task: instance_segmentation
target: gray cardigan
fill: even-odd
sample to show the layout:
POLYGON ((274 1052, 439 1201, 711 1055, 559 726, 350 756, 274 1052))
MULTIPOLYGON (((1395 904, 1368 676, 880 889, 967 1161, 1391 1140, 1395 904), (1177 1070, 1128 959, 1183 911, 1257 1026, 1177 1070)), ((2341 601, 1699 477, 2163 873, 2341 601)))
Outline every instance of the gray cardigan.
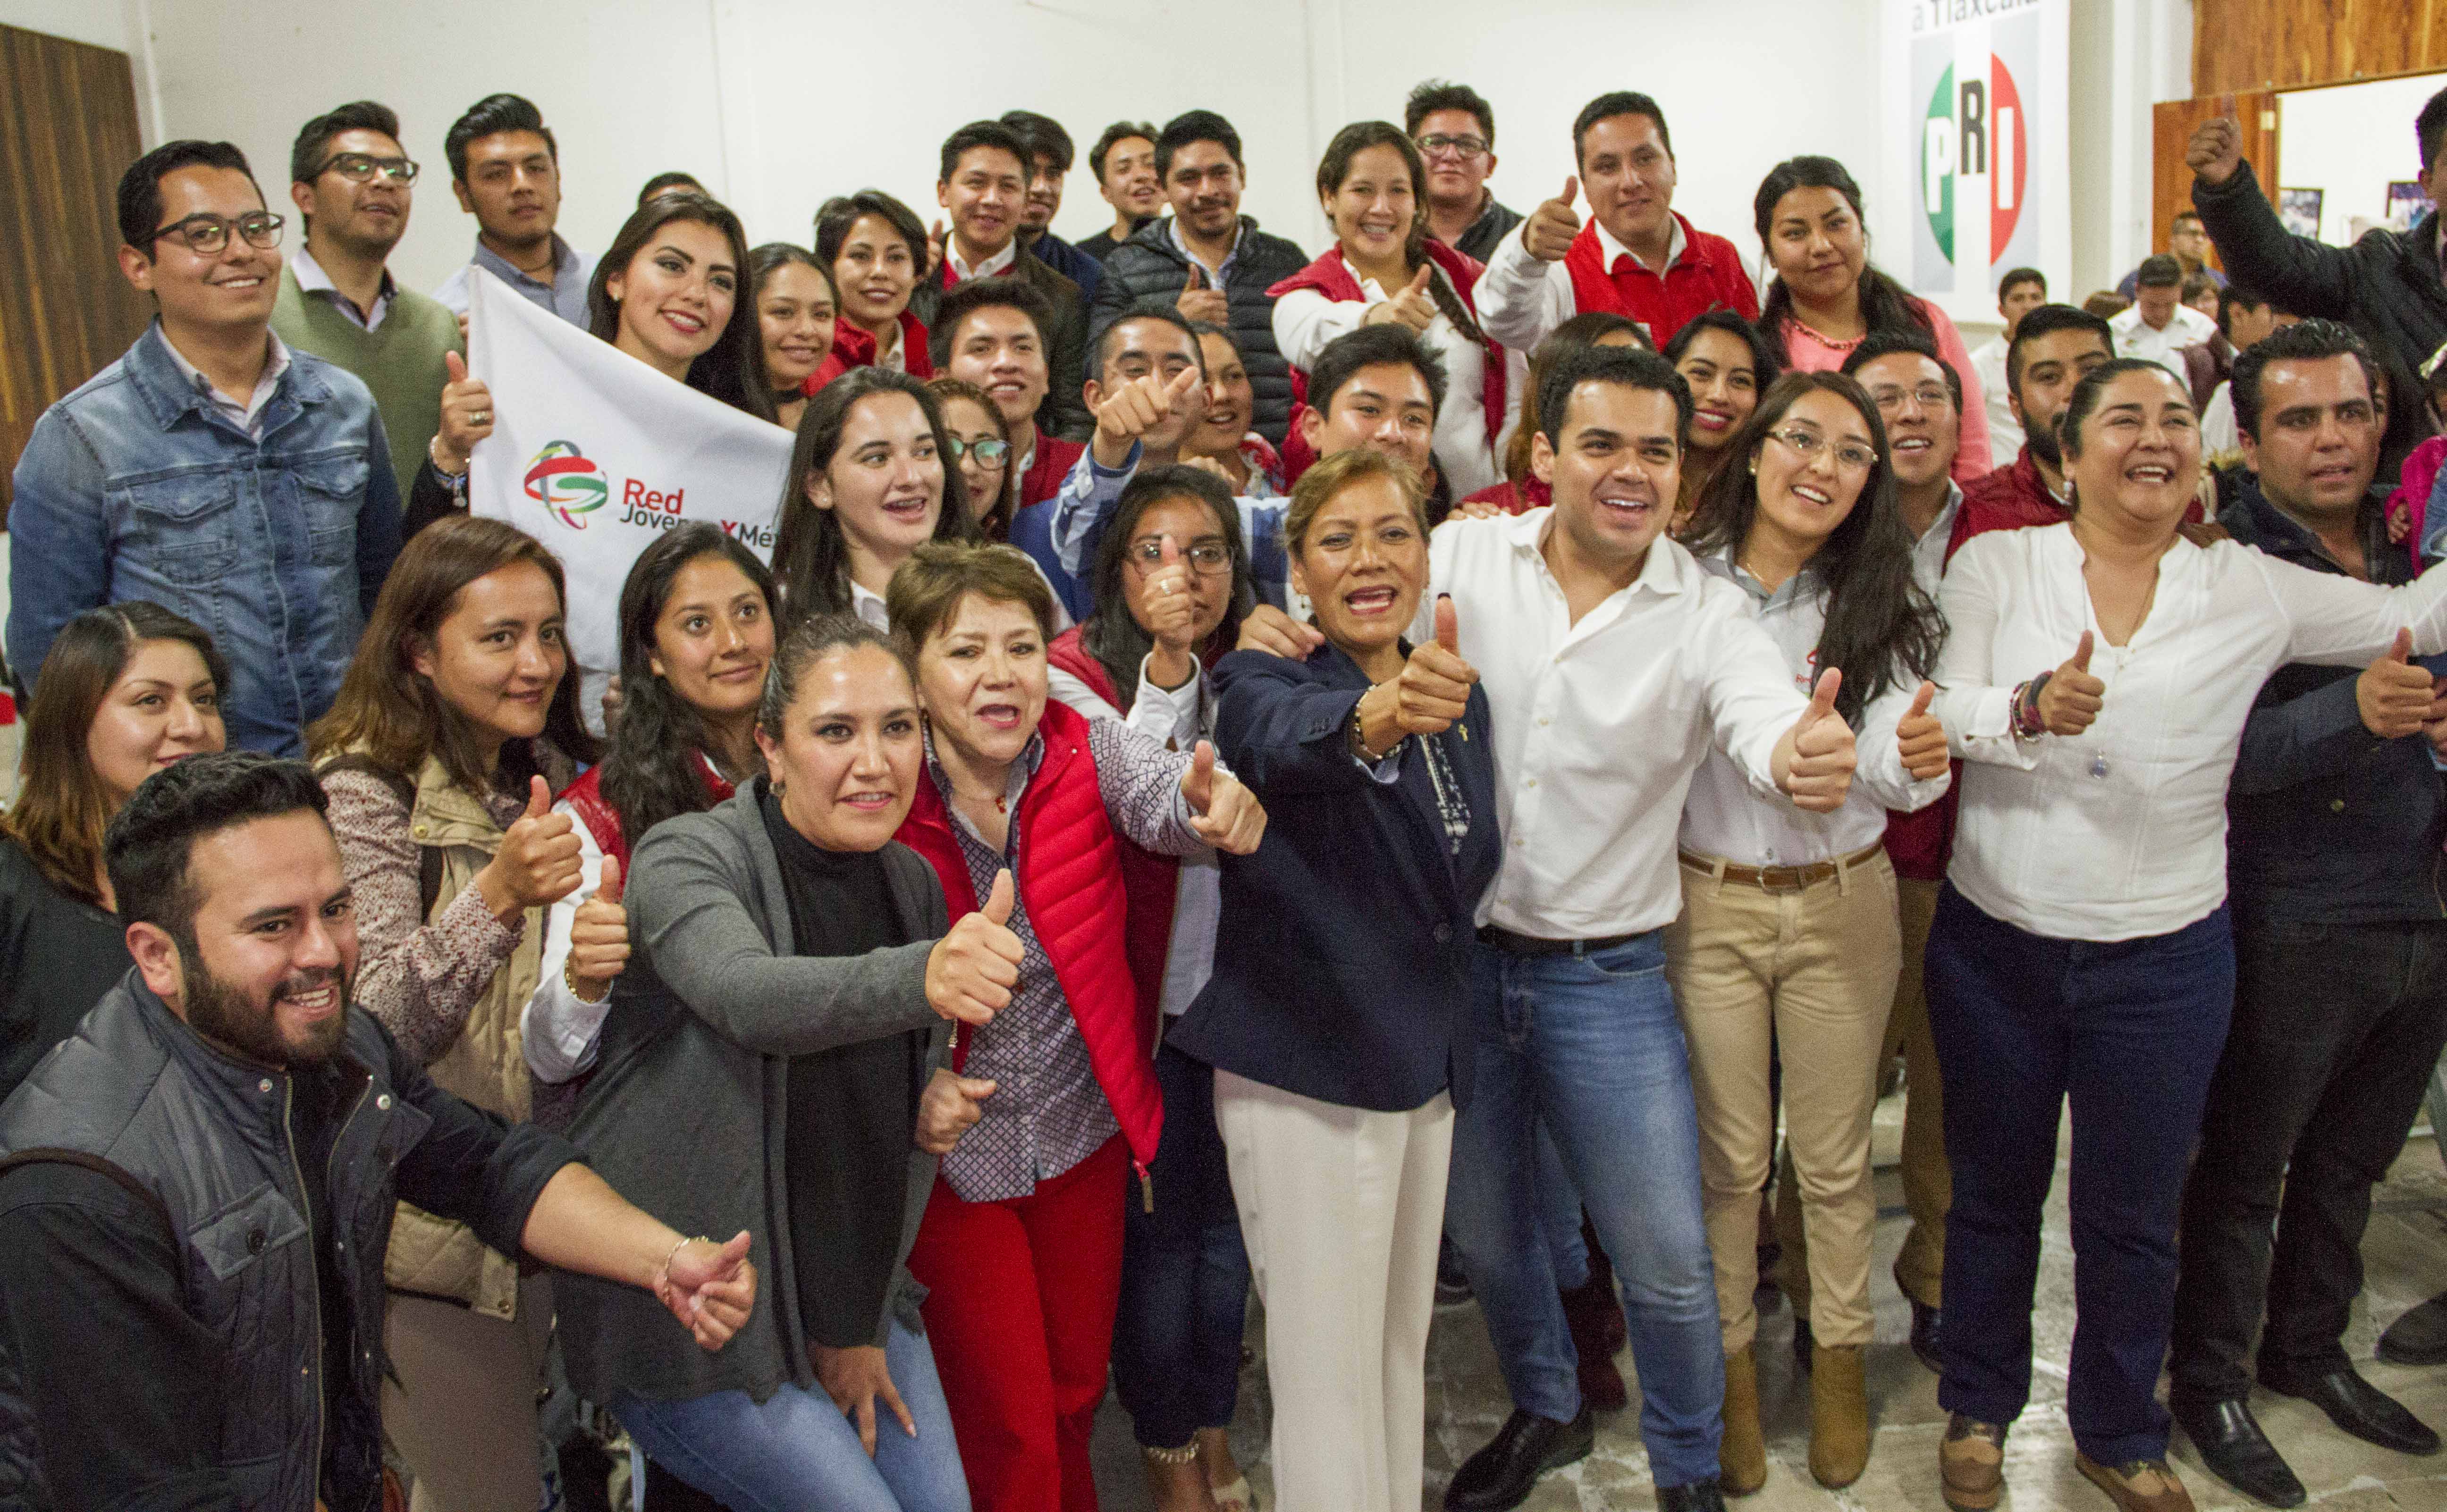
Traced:
MULTIPOLYGON (((709 1354, 673 1328, 650 1293, 574 1275, 556 1277, 556 1304, 570 1378, 587 1398, 610 1406, 624 1389, 669 1401, 736 1389, 762 1402, 785 1382, 816 1387, 796 1296, 786 1159, 787 1057, 928 1028, 927 1074, 942 1063, 950 1029, 924 998, 924 968, 933 944, 950 927, 940 884, 929 863, 897 841, 881 852, 898 911, 921 936, 920 942, 845 957, 796 956, 784 880, 750 783, 712 809, 659 823, 635 847, 624 896, 635 954, 616 984, 598 1060, 570 1132, 596 1170, 627 1199, 685 1233, 723 1238, 748 1228, 760 1280, 753 1316, 722 1351, 709 1354)), ((896 1314, 913 1324, 920 1290, 904 1267, 938 1166, 911 1143, 897 1279, 875 1329, 881 1346, 896 1314)))

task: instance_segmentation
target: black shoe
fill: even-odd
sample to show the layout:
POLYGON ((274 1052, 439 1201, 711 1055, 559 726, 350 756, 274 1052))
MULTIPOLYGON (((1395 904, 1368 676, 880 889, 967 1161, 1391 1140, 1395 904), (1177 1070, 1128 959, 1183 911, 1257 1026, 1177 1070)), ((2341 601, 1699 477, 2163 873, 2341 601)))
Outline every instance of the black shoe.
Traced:
POLYGON ((2381 1334, 2377 1347, 2378 1357, 2391 1363, 2412 1366, 2432 1366, 2447 1362, 2447 1293, 2420 1303, 2401 1314, 2381 1334))
POLYGON ((1444 1505, 1451 1512, 1507 1512, 1528 1498, 1541 1473, 1583 1460, 1593 1448, 1593 1420, 1585 1403, 1573 1419, 1565 1423, 1515 1409, 1496 1436, 1460 1466, 1445 1493, 1444 1505))
POLYGON ((1718 1477, 1710 1478, 1678 1486, 1657 1488, 1657 1505, 1660 1512, 1725 1512, 1726 1505, 1718 1477))
POLYGON ((1796 1315, 1793 1342, 1793 1351, 1798 1370, 1805 1374, 1811 1373, 1814 1357, 1814 1334, 1807 1318, 1796 1315))
POLYGON ((1938 1350, 1943 1316, 1942 1309, 1910 1300, 1912 1319, 1909 1339, 1911 1350, 1924 1365, 1933 1372, 1943 1376, 1944 1369, 1938 1350))
POLYGON ((2306 1499, 2305 1489, 2258 1425, 2245 1401, 2237 1399, 2188 1403, 2178 1398, 2171 1403, 2172 1413, 2192 1443, 2204 1465, 2214 1474, 2246 1494, 2273 1507, 2286 1508, 2301 1506, 2306 1499))
POLYGON ((2263 1371, 2261 1383, 2279 1393, 2305 1400, 2320 1408, 2342 1430, 2378 1446, 2412 1455, 2430 1455, 2440 1449, 2440 1438, 2401 1405, 2365 1381, 2348 1366, 2312 1379, 2299 1381, 2263 1371))

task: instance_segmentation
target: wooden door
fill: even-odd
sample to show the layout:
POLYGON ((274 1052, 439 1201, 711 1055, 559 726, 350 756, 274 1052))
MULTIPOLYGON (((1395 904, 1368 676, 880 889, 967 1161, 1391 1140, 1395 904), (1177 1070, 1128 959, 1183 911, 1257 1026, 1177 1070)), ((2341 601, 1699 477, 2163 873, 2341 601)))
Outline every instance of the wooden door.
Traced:
POLYGON ((2185 161, 2186 145, 2193 129, 2219 115, 2232 115, 2240 124, 2243 156, 2251 165, 2262 186, 2273 198, 2278 150, 2278 112, 2275 90, 2264 90, 2159 104, 2153 106, 2153 251, 2167 247, 2174 215, 2190 209, 2193 174, 2185 161))
POLYGON ((124 351, 150 318, 149 303, 118 270, 115 192, 119 177, 142 153, 131 64, 125 53, 0 25, 0 524, 9 498, 9 477, 42 410, 124 351))

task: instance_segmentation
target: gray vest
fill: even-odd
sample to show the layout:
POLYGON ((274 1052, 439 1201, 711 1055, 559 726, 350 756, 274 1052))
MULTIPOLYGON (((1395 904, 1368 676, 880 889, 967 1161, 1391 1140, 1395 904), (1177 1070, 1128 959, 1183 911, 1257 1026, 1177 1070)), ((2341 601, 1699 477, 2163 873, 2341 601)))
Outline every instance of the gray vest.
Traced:
MULTIPOLYGON (((329 1073, 343 1078, 341 1120, 325 1181, 341 1276, 354 1312, 351 1379, 325 1391, 324 1321, 308 1200, 289 1124, 294 1090, 289 1073, 235 1060, 204 1043, 130 973, 0 1108, 0 1174, 16 1164, 55 1160, 102 1171, 144 1199, 180 1247, 186 1312, 224 1343, 218 1462, 249 1512, 313 1512, 326 1447, 333 1460, 331 1512, 361 1512, 380 1502, 378 1388, 382 1373, 383 1259, 394 1206, 393 1166, 430 1125, 427 1115, 397 1098, 388 1081, 388 1047, 380 1029, 360 1010, 350 1008, 345 1046, 329 1073)), ((42 1479, 21 1370, 0 1339, 0 1505, 47 1511, 56 1504, 42 1479)))

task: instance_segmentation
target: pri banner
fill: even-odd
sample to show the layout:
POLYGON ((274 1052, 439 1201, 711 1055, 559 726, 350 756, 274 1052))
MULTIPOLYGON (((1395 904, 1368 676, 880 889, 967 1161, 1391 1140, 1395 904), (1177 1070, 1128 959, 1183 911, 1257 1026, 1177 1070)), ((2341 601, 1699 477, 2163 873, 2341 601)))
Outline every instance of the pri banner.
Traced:
POLYGON ((684 521, 711 520, 769 560, 793 438, 790 433, 673 380, 526 300, 481 268, 471 274, 468 355, 471 374, 487 384, 495 404, 495 429, 472 453, 468 496, 472 514, 508 521, 541 540, 563 563, 568 580, 567 636, 581 675, 581 709, 589 727, 600 732, 600 694, 617 663, 616 604, 630 567, 655 537, 684 521))
POLYGON ((1906 268, 1887 264, 1917 292, 1937 297, 1956 317, 1994 321, 1997 279, 2013 267, 2038 267, 2058 297, 2070 292, 2071 233, 2068 204, 2068 0, 1886 0, 1884 20, 1888 183, 1906 185, 1911 253, 1906 268))

